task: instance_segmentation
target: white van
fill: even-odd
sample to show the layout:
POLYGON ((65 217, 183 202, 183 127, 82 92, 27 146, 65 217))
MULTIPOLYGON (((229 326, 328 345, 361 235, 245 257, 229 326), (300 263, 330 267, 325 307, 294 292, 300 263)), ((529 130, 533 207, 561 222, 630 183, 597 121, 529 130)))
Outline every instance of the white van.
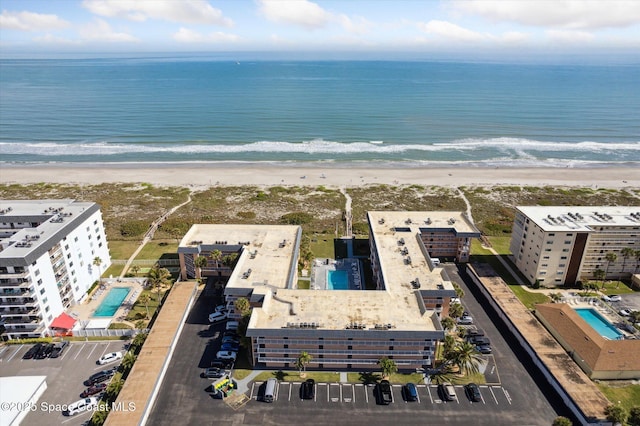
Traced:
POLYGON ((237 321, 228 321, 226 324, 226 330, 229 331, 237 331, 239 327, 239 322, 237 321))
POLYGON ((271 403, 274 401, 277 383, 277 379, 273 378, 269 378, 266 383, 264 397, 263 396, 263 401, 267 403, 271 403))
POLYGON ((92 398, 87 398, 80 400, 68 405, 67 409, 64 414, 68 416, 72 416, 78 413, 91 409, 95 410, 98 405, 98 400, 94 397, 90 397, 92 398))

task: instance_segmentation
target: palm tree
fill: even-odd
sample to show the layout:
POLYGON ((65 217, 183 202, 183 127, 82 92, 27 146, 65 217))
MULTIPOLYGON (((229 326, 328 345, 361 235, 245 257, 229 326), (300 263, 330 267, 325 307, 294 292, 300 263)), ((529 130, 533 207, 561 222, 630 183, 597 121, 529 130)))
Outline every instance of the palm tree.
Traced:
POLYGON ((222 258, 222 253, 221 251, 216 249, 217 250, 213 250, 209 255, 209 258, 215 261, 216 263, 215 267, 218 268, 219 268, 219 263, 222 258))
POLYGON ((623 273, 625 271, 626 263, 627 259, 634 256, 635 252, 636 251, 632 248, 630 247, 626 247, 621 250, 621 254, 623 258, 623 262, 622 271, 623 273))
POLYGON ((438 384, 446 383, 451 382, 454 377, 453 373, 452 373, 449 364, 444 364, 438 369, 433 372, 429 377, 431 383, 438 384))
POLYGON ((222 263, 223 265, 228 267, 232 267, 236 261, 238 257, 238 253, 232 253, 228 255, 227 255, 222 258, 222 263))
POLYGON ((455 347, 456 341, 455 337, 450 335, 446 335, 442 344, 443 346, 442 356, 444 359, 448 359, 451 355, 453 352, 455 347))
POLYGON ((298 368, 300 372, 300 376, 303 377, 306 375, 306 366, 310 363, 313 358, 308 352, 304 351, 302 351, 299 355, 296 361, 296 365, 298 368))
POLYGON ((449 310, 449 316, 453 318, 459 318, 463 315, 464 310, 463 306, 459 303, 454 303, 450 305, 449 310))
POLYGON ((161 268, 157 262, 150 270, 148 276, 149 281, 152 287, 157 289, 158 295, 158 303, 160 303, 160 290, 162 286, 171 284, 171 273, 165 268, 161 268))
POLYGON ((142 293, 138 298, 138 302, 144 304, 146 309, 146 318, 149 319, 150 317, 148 303, 150 302, 151 298, 148 293, 142 293))
POLYGON ((640 311, 634 311, 630 312, 630 320, 634 323, 640 323, 640 311))
POLYGON ((120 378, 115 379, 115 377, 109 384, 106 389, 106 399, 113 401, 116 399, 124 384, 124 380, 120 378))
POLYGON ((147 333, 137 333, 132 342, 132 346, 139 348, 143 345, 148 335, 147 333))
POLYGON ((393 373, 397 372, 398 370, 397 366, 394 360, 385 357, 378 359, 378 363, 380 366, 382 371, 383 377, 388 377, 393 373))
MULTIPOLYGON (((609 252, 607 253, 606 253, 605 257, 607 261, 607 265, 605 271, 605 280, 608 275, 608 271, 611 264, 617 260, 617 255, 613 252, 609 252)), ((602 287, 604 290, 604 281, 603 279, 602 287)))
POLYGON ((441 323, 444 329, 449 331, 455 329, 456 325, 456 323, 454 319, 450 317, 446 317, 442 319, 441 323))
POLYGON ((135 328, 139 330, 144 329, 146 326, 146 322, 143 320, 137 320, 135 324, 135 328))
POLYGON ((102 259, 98 256, 96 256, 93 260, 93 265, 97 266, 99 274, 99 278, 98 281, 101 281, 101 277, 102 273, 101 269, 102 259))
POLYGON ((561 300, 562 299, 562 295, 559 293, 557 293, 553 292, 555 293, 550 293, 549 296, 552 300, 553 302, 557 302, 561 300))
POLYGON ((452 363, 457 366, 462 374, 467 375, 479 373, 479 366, 484 360, 473 344, 466 342, 461 342, 455 347, 453 355, 452 363))
POLYGON ((234 301, 234 309, 241 314, 242 318, 243 317, 250 313, 251 307, 249 302, 247 298, 241 297, 234 301))
POLYGON ((202 268, 207 266, 208 260, 205 256, 198 255, 195 259, 194 264, 196 268, 196 279, 200 279, 202 275, 202 268))
POLYGON ((129 371, 133 366, 134 362, 135 363, 137 356, 130 352, 127 352, 125 356, 124 356, 120 365, 123 372, 125 371, 129 371))
POLYGON ((130 269, 133 274, 137 276, 140 270, 140 268, 139 266, 134 264, 135 265, 132 265, 130 269))
POLYGON ((562 416, 559 416, 555 418, 552 424, 552 426, 572 426, 573 424, 570 419, 567 418, 562 416))
POLYGON ((606 272, 604 270, 597 268, 593 273, 595 279, 598 280, 602 280, 602 286, 604 289, 604 280, 606 276, 606 272))

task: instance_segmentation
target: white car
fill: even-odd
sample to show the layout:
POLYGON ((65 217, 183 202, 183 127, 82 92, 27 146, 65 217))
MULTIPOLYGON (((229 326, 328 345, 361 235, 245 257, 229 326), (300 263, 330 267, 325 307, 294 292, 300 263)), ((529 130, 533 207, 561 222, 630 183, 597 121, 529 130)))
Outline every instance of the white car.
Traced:
POLYGON ((78 413, 86 411, 90 409, 93 410, 98 406, 98 400, 94 396, 89 398, 82 399, 68 405, 67 410, 63 413, 68 416, 72 416, 78 413))
POLYGON ((212 323, 218 322, 223 320, 227 319, 227 314, 222 312, 214 312, 210 314, 209 315, 209 322, 212 323))
POLYGON ((223 312, 223 313, 228 311, 227 306, 228 305, 219 305, 215 307, 215 312, 223 312))
POLYGON ((618 302, 622 301, 622 299, 620 295, 605 295, 601 298, 604 300, 608 302, 618 302))
POLYGON ((111 352, 113 353, 108 353, 103 355, 96 363, 100 365, 108 364, 119 360, 123 358, 121 357, 123 356, 121 352, 111 352))
POLYGON ((219 359, 227 360, 231 360, 235 361, 237 356, 237 352, 227 351, 220 351, 216 353, 216 358, 219 359))
POLYGON ((239 327, 239 322, 237 321, 228 321, 226 325, 226 331, 237 331, 239 327))
POLYGON ((458 324, 466 325, 473 324, 473 319, 472 317, 467 315, 462 317, 457 320, 458 324))
POLYGON ((629 309, 622 309, 618 311, 619 315, 627 317, 628 316, 630 316, 631 312, 629 309))

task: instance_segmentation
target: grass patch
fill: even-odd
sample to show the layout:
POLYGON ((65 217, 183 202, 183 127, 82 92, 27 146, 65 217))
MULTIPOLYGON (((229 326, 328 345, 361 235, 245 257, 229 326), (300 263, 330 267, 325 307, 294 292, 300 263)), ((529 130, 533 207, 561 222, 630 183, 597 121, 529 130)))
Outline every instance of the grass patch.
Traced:
POLYGON ((233 378, 239 380, 241 380, 248 376, 252 371, 253 370, 247 369, 234 369, 233 372, 233 378))
MULTIPOLYGON (((347 379, 349 383, 359 383, 368 384, 375 383, 382 379, 382 374, 379 372, 360 372, 356 373, 347 373, 347 379)), ((390 375, 388 380, 392 383, 403 384, 410 382, 418 384, 423 383, 424 379, 424 375, 421 373, 394 373, 390 375)))
POLYGON ((484 375, 480 373, 475 374, 468 375, 462 376, 454 376, 451 381, 453 385, 462 385, 470 383, 483 384, 487 382, 484 375))
POLYGON ((132 329, 132 327, 126 324, 122 323, 114 322, 115 323, 111 323, 108 328, 111 329, 132 329))
POLYGON ((535 309, 535 304, 548 303, 552 300, 549 297, 541 293, 530 292, 518 285, 509 285, 510 288, 522 303, 530 309, 535 309))
POLYGON ((298 280, 297 287, 299 289, 309 289, 310 287, 310 281, 308 280, 298 280))
POLYGON ((471 255, 482 256, 491 256, 494 254, 488 249, 483 247, 481 243, 478 239, 473 239, 471 245, 471 255))
POLYGON ((640 406, 640 385, 633 385, 619 386, 617 385, 611 386, 605 383, 596 383, 597 386, 612 404, 618 404, 618 402, 627 410, 635 406, 640 406))
POLYGON ((128 260, 135 251, 140 244, 140 241, 114 240, 109 240, 109 249, 110 255, 112 259, 128 260))
POLYGON ((635 291, 628 287, 624 282, 618 281, 605 281, 604 285, 604 289, 602 289, 602 283, 600 282, 597 283, 599 287, 598 287, 601 292, 608 295, 615 294, 625 294, 632 293, 635 291))
POLYGON ((321 383, 338 382, 340 377, 338 373, 334 372, 322 372, 306 371, 306 377, 302 378, 301 379, 299 371, 285 371, 280 370, 276 371, 265 371, 257 375, 254 380, 257 381, 265 381, 271 378, 276 378, 280 381, 291 382, 300 382, 309 379, 313 379, 317 382, 321 383))
POLYGON ((310 237, 310 249, 316 258, 335 258, 334 247, 334 240, 335 236, 332 234, 315 234, 310 237))
POLYGON ((503 255, 510 255, 511 253, 509 248, 510 244, 511 238, 510 236, 490 236, 488 238, 493 248, 498 254, 503 255))
POLYGON ((164 256, 165 258, 170 257, 178 258, 177 251, 179 243, 174 240, 154 240, 147 243, 140 252, 136 258, 140 260, 158 260, 164 256))
MULTIPOLYGON (((150 320, 159 305, 158 300, 158 295, 157 291, 151 289, 147 289, 142 291, 142 292, 136 301, 134 305, 127 315, 126 320, 133 322, 143 319, 150 320), (142 295, 148 295, 150 299, 146 306, 144 303, 139 301, 142 295), (147 319, 147 306, 148 306, 149 317, 147 319)), ((161 291, 160 296, 161 301, 165 292, 161 291)))

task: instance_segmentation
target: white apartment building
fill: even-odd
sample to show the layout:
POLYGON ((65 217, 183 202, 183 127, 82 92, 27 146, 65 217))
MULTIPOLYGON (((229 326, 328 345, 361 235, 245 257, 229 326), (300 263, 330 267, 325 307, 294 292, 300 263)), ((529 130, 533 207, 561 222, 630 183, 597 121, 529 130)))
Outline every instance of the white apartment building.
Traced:
POLYGON ((606 279, 629 278, 639 267, 640 235, 640 207, 588 206, 519 206, 516 210, 510 247, 514 263, 531 284, 538 280, 542 286, 572 285, 579 281, 596 279, 595 271, 600 270, 606 272, 606 279), (615 253, 616 261, 607 260, 607 253, 615 253))
POLYGON ((72 305, 82 301, 86 297, 87 291, 111 263, 101 212, 97 204, 90 202, 79 202, 72 200, 40 200, 36 201, 14 200, 0 200, 0 323, 6 327, 2 339, 41 337, 49 334, 48 327, 54 319, 72 305), (99 267, 93 264, 96 257, 100 257, 101 263, 99 267))
MULTIPOLYGON (((235 267, 230 269, 224 293, 226 300, 230 305, 239 297, 246 297, 253 308, 246 335, 251 338, 253 365, 272 368, 293 368, 300 351, 306 351, 313 357, 309 368, 327 369, 340 368, 376 368, 380 357, 391 357, 402 370, 433 366, 437 344, 446 335, 439 320, 448 314, 449 300, 457 294, 444 269, 431 259, 430 252, 464 261, 468 259, 470 239, 481 234, 461 212, 368 212, 373 282, 368 288, 362 284, 362 266, 356 258, 316 263, 327 267, 325 283, 299 290, 297 267, 302 229, 297 226, 269 225, 194 225, 183 238, 178 249, 183 276, 198 276, 194 263, 197 256, 206 256, 214 250, 238 255, 235 267)), ((220 276, 210 260, 201 273, 205 277, 220 276)), ((232 311, 232 318, 238 315, 232 311)))

